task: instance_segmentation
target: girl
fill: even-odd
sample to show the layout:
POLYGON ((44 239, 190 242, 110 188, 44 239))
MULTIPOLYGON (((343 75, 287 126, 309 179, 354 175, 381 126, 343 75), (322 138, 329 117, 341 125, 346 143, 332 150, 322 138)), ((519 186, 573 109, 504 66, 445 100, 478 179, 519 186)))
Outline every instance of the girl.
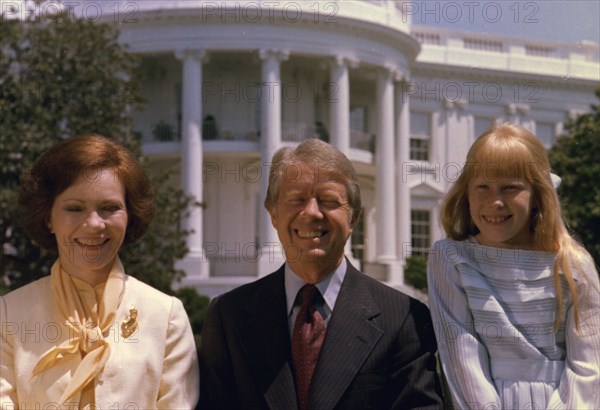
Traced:
POLYGON ((597 270, 591 257, 568 233, 561 215, 560 204, 552 183, 546 150, 534 135, 515 125, 505 124, 493 127, 478 138, 469 151, 464 169, 442 203, 441 220, 449 238, 438 242, 429 258, 428 271, 430 306, 438 340, 440 358, 453 404, 458 409, 600 409, 600 289, 597 270))

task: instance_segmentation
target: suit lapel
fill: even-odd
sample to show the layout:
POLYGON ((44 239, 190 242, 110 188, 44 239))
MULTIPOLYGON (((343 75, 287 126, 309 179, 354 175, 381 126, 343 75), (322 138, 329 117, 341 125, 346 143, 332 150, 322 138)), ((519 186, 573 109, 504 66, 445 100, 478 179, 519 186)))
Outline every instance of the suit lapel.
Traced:
POLYGON ((347 273, 338 296, 331 319, 328 325, 325 339, 311 384, 309 408, 333 408, 342 396, 376 345, 384 332, 370 320, 380 313, 366 285, 362 284, 361 274, 348 263, 347 273))
POLYGON ((257 383, 271 409, 294 409, 296 405, 296 397, 293 377, 290 365, 291 350, 286 309, 286 299, 284 287, 284 267, 265 278, 247 305, 247 314, 241 325, 240 331, 242 339, 241 345, 257 383))

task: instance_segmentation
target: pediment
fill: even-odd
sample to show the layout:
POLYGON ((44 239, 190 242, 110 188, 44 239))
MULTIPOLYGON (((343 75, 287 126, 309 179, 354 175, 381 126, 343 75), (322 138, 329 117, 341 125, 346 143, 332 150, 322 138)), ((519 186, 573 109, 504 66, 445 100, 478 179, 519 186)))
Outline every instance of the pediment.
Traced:
POLYGON ((426 182, 423 182, 415 186, 410 189, 411 196, 416 196, 434 198, 441 198, 444 194, 444 192, 431 185, 426 182))

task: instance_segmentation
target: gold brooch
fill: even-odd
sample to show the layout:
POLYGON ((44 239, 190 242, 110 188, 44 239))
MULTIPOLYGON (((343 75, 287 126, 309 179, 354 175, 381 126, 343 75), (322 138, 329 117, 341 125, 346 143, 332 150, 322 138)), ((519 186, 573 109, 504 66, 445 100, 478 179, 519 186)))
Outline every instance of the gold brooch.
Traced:
POLYGON ((133 334, 138 330, 139 326, 136 319, 138 312, 136 308, 132 305, 129 310, 129 317, 121 323, 121 329, 123 338, 127 338, 133 334))

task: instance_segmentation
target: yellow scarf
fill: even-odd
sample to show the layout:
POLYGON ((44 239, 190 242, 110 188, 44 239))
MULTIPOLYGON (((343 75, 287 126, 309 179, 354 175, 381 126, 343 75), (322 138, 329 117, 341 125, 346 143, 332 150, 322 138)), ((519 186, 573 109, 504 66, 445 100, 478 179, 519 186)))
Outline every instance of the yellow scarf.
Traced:
POLYGON ((48 350, 37 363, 32 372, 32 378, 53 366, 66 354, 79 354, 80 350, 86 354, 76 370, 60 400, 61 403, 67 401, 79 392, 102 371, 110 355, 110 344, 103 338, 115 321, 116 313, 121 301, 124 289, 124 269, 118 257, 114 263, 107 280, 97 315, 91 312, 90 320, 86 319, 84 307, 77 290, 69 274, 63 269, 57 260, 51 268, 51 283, 53 300, 68 327, 72 330, 72 338, 48 350))

